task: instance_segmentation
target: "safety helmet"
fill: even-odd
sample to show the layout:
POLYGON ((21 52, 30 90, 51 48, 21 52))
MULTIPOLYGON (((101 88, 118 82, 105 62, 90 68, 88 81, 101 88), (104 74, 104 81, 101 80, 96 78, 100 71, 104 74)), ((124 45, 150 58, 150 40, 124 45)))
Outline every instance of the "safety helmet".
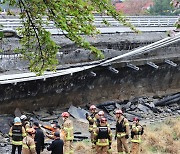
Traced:
POLYGON ((117 114, 123 114, 122 110, 119 109, 114 112, 117 114))
POLYGON ((26 120, 27 118, 27 116, 25 115, 21 115, 20 119, 22 120, 26 120))
POLYGON ((133 120, 134 121, 139 121, 139 118, 138 117, 134 117, 133 120))
POLYGON ((36 132, 34 128, 28 128, 26 131, 30 134, 35 134, 35 132, 36 132))
POLYGON ((100 116, 104 116, 104 111, 99 111, 98 114, 100 116))
POLYGON ((102 117, 100 121, 102 122, 100 123, 106 123, 107 121, 107 119, 103 117, 103 119, 102 117))
POLYGON ((60 115, 63 117, 69 117, 69 113, 68 112, 64 112, 60 115))
POLYGON ((95 105, 91 105, 89 109, 92 110, 96 109, 96 106, 95 105))
POLYGON ((14 119, 14 123, 21 123, 21 119, 19 117, 15 117, 14 119))

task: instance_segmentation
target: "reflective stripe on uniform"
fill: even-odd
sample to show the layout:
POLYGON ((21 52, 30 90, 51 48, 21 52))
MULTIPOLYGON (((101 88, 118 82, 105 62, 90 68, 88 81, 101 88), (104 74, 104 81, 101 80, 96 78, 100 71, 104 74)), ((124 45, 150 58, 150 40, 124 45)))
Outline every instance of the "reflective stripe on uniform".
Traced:
POLYGON ((89 125, 89 132, 93 131, 93 125, 89 125))
POLYGON ((95 131, 94 134, 96 137, 98 135, 95 131))
POLYGON ((26 135, 26 133, 22 133, 22 136, 25 137, 26 135))
POLYGON ((105 138, 106 142, 101 142, 101 140, 99 138, 98 141, 97 140, 96 145, 101 146, 105 146, 109 145, 109 141, 110 140, 106 139, 105 138))
POLYGON ((112 154, 112 149, 108 149, 108 154, 112 154))
POLYGON ((12 144, 15 145, 22 145, 22 141, 16 141, 12 140, 12 144))
POLYGON ((96 129, 97 127, 96 123, 93 124, 93 129, 96 129))
POLYGON ((141 143, 141 140, 131 140, 131 142, 140 143, 141 143))
MULTIPOLYGON (((75 137, 71 136, 71 132, 73 129, 73 127, 67 128, 68 127, 64 127, 64 129, 67 133, 66 141, 67 140, 68 141, 69 140, 73 140, 74 138, 75 137)), ((72 133, 73 133, 73 132, 72 131, 72 133)))
POLYGON ((68 151, 70 152, 66 152, 63 154, 73 154, 75 152, 72 150, 68 151))
POLYGON ((125 133, 117 133, 117 136, 118 138, 123 137, 127 134, 125 133))
POLYGON ((129 126, 129 123, 126 123, 123 125, 128 126, 129 126))

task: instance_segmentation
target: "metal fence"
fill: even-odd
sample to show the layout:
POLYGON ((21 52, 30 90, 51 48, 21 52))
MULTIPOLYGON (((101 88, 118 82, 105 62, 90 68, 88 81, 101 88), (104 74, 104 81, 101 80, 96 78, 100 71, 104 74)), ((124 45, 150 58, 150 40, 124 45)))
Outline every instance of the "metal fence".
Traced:
MULTIPOLYGON (((134 26, 139 27, 173 27, 177 20, 178 20, 178 16, 127 16, 127 21, 133 24, 134 26)), ((3 28, 10 28, 15 29, 23 26, 22 24, 22 20, 17 17, 18 16, 13 17, 3 16, 1 17, 0 18, 0 26, 1 24, 3 28)), ((94 25, 97 27, 108 27, 103 21, 105 20, 106 21, 109 23, 109 27, 120 27, 123 26, 123 25, 113 18, 109 16, 95 16, 95 18, 94 25)), ((44 24, 44 27, 47 29, 52 29, 56 27, 52 21, 48 21, 48 25, 44 24)), ((46 21, 46 18, 44 18, 44 21, 46 21)))

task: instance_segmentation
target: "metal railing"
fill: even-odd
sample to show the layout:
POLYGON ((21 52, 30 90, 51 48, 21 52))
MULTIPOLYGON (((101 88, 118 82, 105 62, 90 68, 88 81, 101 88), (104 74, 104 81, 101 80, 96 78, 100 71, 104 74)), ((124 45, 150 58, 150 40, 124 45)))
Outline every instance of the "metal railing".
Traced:
MULTIPOLYGON (((127 16, 127 21, 133 24, 134 26, 139 27, 174 27, 174 25, 178 19, 178 16, 127 16)), ((22 24, 22 20, 17 17, 17 16, 9 18, 8 16, 0 16, 0 26, 1 24, 3 28, 10 28, 15 29, 23 26, 22 24)), ((113 18, 109 16, 95 16, 95 18, 94 25, 97 27, 108 27, 103 21, 105 20, 109 23, 109 27, 118 27, 122 27, 123 25, 113 18)), ((48 25, 44 24, 44 27, 47 29, 51 29, 56 28, 53 22, 52 21, 48 21, 48 25)), ((44 18, 44 21, 46 21, 46 18, 44 18)))

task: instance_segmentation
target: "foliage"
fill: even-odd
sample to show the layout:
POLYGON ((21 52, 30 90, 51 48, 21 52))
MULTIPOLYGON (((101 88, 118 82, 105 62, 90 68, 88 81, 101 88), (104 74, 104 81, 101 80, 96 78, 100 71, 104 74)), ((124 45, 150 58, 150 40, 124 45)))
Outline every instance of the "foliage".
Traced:
POLYGON ((53 21, 57 27, 61 29, 66 37, 73 41, 79 46, 88 49, 98 57, 96 58, 104 58, 104 56, 100 50, 93 46, 83 38, 82 34, 86 35, 93 36, 99 33, 99 32, 93 24, 94 19, 93 12, 101 13, 105 13, 112 16, 117 20, 124 24, 125 26, 129 26, 132 30, 136 31, 134 27, 130 23, 126 22, 126 20, 121 13, 117 13, 112 5, 110 0, 4 0, 4 3, 9 3, 10 6, 20 8, 20 17, 23 21, 24 27, 21 29, 19 29, 19 33, 22 37, 21 42, 23 48, 19 50, 24 56, 24 58, 30 60, 30 70, 41 74, 48 69, 55 70, 57 63, 56 55, 60 47, 56 45, 51 38, 51 34, 43 28, 48 23, 42 19, 46 16, 48 21, 53 21))
MULTIPOLYGON (((171 4, 170 2, 171 6, 173 6, 175 8, 176 12, 178 12, 179 13, 179 17, 180 17, 180 4, 180 0, 171 0, 171 4)), ((175 25, 176 26, 178 31, 180 30, 180 18, 178 19, 178 20, 175 25)))
POLYGON ((180 13, 179 10, 175 9, 177 8, 172 7, 170 3, 172 3, 170 2, 174 0, 152 0, 154 1, 154 5, 150 8, 149 13, 152 15, 178 15, 180 13))

